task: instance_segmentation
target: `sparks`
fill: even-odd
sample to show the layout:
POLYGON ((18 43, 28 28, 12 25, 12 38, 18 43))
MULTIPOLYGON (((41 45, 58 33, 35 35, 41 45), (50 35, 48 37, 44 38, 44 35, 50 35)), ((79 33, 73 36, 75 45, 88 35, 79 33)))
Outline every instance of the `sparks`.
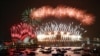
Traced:
POLYGON ((25 23, 18 23, 20 24, 13 25, 11 28, 11 35, 13 38, 17 38, 21 40, 23 40, 25 37, 30 36, 32 38, 35 36, 33 31, 34 31, 32 26, 29 25, 25 23))
POLYGON ((49 22, 44 24, 42 24, 42 26, 37 27, 36 31, 37 37, 39 41, 43 41, 44 38, 55 38, 59 31, 60 33, 62 37, 62 38, 66 38, 69 37, 74 39, 75 41, 74 36, 77 40, 77 36, 78 37, 80 38, 82 36, 82 32, 83 34, 86 30, 83 29, 85 28, 81 28, 80 25, 78 25, 74 26, 73 23, 71 23, 67 25, 63 23, 59 23, 59 24, 54 21, 53 22, 49 22), (76 37, 75 37, 75 36, 76 36, 76 37))
POLYGON ((30 16, 31 19, 37 19, 35 20, 42 19, 49 16, 53 16, 58 18, 67 17, 73 18, 79 21, 83 24, 89 25, 93 24, 94 20, 94 16, 85 12, 86 11, 79 10, 75 8, 70 7, 66 7, 58 6, 55 8, 53 8, 49 6, 43 6, 43 7, 36 9, 31 9, 30 16))

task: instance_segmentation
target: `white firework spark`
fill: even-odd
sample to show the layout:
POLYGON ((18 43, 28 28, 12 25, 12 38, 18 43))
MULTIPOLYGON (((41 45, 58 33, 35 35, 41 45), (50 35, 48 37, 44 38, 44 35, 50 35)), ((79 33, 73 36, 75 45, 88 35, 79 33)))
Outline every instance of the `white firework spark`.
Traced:
POLYGON ((86 30, 84 30, 84 28, 81 28, 81 25, 74 25, 73 21, 72 23, 69 24, 64 24, 64 23, 57 23, 58 22, 52 21, 52 22, 48 22, 48 23, 43 24, 40 26, 36 28, 36 35, 37 35, 37 39, 38 39, 38 41, 46 41, 47 40, 47 41, 50 40, 51 41, 51 40, 55 40, 56 37, 57 37, 57 35, 61 35, 61 40, 64 40, 70 38, 73 42, 74 40, 80 40, 80 38, 82 37, 82 34, 86 32, 86 30), (47 40, 47 39, 49 39, 47 40))
POLYGON ((75 27, 72 21, 72 23, 67 25, 68 24, 61 23, 57 23, 54 21, 52 22, 50 22, 43 24, 40 26, 36 28, 36 34, 39 35, 37 34, 42 34, 48 32, 56 31, 57 32, 62 32, 60 31, 66 32, 70 32, 71 34, 78 35, 82 35, 82 33, 87 32, 83 29, 85 28, 81 28, 80 25, 75 25, 75 27))

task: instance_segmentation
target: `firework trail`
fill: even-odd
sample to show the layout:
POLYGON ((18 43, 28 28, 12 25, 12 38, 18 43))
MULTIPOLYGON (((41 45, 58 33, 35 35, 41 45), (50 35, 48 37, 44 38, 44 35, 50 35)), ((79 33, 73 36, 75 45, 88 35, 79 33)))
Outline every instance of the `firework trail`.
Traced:
POLYGON ((60 33, 59 36, 61 33, 61 38, 65 38, 63 39, 70 38, 76 40, 77 39, 78 41, 80 37, 81 39, 82 34, 86 32, 86 30, 83 30, 85 29, 80 26, 82 25, 74 25, 74 23, 73 22, 68 24, 60 23, 58 23, 54 21, 50 22, 43 24, 40 26, 36 28, 37 39, 40 41, 43 41, 47 38, 52 39, 56 38, 57 34, 60 33))
POLYGON ((26 37, 29 36, 33 38, 35 36, 34 32, 34 28, 31 26, 25 23, 18 23, 20 24, 13 25, 11 28, 11 35, 13 38, 17 38, 21 40, 22 40, 26 37))
POLYGON ((71 34, 78 35, 82 35, 82 33, 83 33, 87 30, 83 30, 85 29, 83 28, 79 25, 74 25, 73 22, 69 24, 65 25, 67 24, 61 23, 56 23, 55 21, 51 21, 53 22, 50 22, 43 24, 40 26, 36 28, 36 34, 39 35, 37 34, 42 34, 48 32, 56 31, 59 32, 63 31, 64 32, 70 32, 71 34))
POLYGON ((53 16, 61 19, 63 17, 68 17, 73 18, 79 21, 83 24, 85 25, 89 25, 93 24, 94 20, 94 16, 85 12, 86 11, 79 10, 75 8, 69 7, 63 7, 65 6, 61 7, 63 6, 58 6, 55 8, 53 8, 49 6, 43 6, 43 7, 36 9, 32 8, 34 9, 31 9, 30 15, 31 19, 37 19, 35 20, 46 18, 44 17, 53 16))

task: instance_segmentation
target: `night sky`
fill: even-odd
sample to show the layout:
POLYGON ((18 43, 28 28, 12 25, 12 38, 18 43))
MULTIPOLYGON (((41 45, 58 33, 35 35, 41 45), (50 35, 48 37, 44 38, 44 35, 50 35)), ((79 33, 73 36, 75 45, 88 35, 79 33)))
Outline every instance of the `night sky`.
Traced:
POLYGON ((62 5, 74 7, 82 10, 85 10, 89 13, 93 14, 95 17, 95 23, 93 25, 89 26, 87 26, 83 27, 87 30, 89 31, 86 33, 86 36, 93 37, 99 37, 100 39, 100 4, 99 0, 95 1, 97 0, 22 0, 16 1, 18 0, 14 0, 12 1, 0 1, 0 40, 9 40, 11 39, 10 32, 10 28, 11 26, 20 22, 21 22, 21 15, 24 10, 28 8, 32 8, 36 7, 37 8, 45 5, 49 5, 55 7, 58 5, 62 5))

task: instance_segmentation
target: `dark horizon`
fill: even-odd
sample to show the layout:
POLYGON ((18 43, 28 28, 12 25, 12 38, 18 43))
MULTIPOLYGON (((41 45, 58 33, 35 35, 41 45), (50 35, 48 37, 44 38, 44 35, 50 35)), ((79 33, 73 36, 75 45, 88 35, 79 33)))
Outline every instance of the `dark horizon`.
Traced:
POLYGON ((1 28, 0 26, 0 40, 10 40, 11 39, 10 32, 10 28, 11 26, 20 22, 21 22, 21 15, 24 11, 25 10, 28 8, 37 8, 42 6, 47 5, 55 7, 58 5, 63 5, 77 8, 82 10, 86 10, 86 12, 93 14, 95 17, 95 21, 93 25, 89 26, 84 26, 87 31, 88 29, 88 34, 87 32, 86 36, 93 37, 99 37, 100 39, 100 34, 99 36, 100 30, 100 25, 99 27, 100 21, 99 23, 100 19, 99 20, 100 16, 100 13, 99 15, 100 11, 99 12, 100 8, 99 4, 100 2, 99 1, 91 0, 71 0, 73 1, 69 0, 28 0, 30 1, 26 0, 22 1, 23 0, 19 1, 15 0, 17 1, 1 1, 0 3, 1 9, 0 7, 1 11, 0 9, 1 16, 0 21, 1 28))

